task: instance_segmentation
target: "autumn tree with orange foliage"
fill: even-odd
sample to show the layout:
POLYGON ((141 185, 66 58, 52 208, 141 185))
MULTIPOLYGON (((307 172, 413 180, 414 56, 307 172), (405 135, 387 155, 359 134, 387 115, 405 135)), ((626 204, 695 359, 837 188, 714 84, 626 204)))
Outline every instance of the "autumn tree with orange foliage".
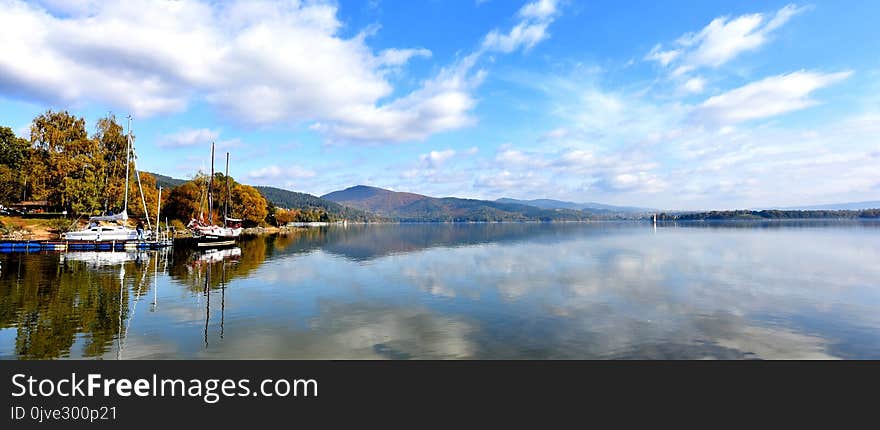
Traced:
MULTIPOLYGON (((200 174, 194 178, 172 189, 165 204, 165 213, 171 218, 185 221, 194 218, 202 217, 206 222, 209 218, 207 203, 208 175, 200 174)), ((243 219, 246 225, 253 226, 263 224, 268 213, 268 202, 257 189, 251 186, 237 183, 234 179, 229 177, 229 217, 243 219)), ((213 182, 213 219, 215 223, 222 223, 227 193, 225 177, 222 173, 216 173, 213 182)))
MULTIPOLYGON (((136 172, 136 157, 132 155, 128 178, 126 172, 129 137, 112 114, 98 120, 92 137, 87 134, 85 120, 65 111, 55 112, 50 110, 36 117, 31 124, 29 141, 19 138, 7 127, 0 128, 0 183, 6 187, 0 195, 0 204, 14 203, 23 200, 47 200, 48 205, 65 210, 71 215, 96 215, 109 212, 118 213, 123 207, 125 188, 128 184, 128 213, 135 218, 155 217, 159 199, 156 178, 148 173, 136 172)), ((267 201, 256 188, 237 183, 231 177, 227 191, 225 175, 216 173, 211 191, 214 199, 214 222, 222 223, 223 209, 228 195, 230 217, 244 219, 247 226, 264 224, 268 214, 267 201)), ((207 200, 208 176, 200 173, 194 179, 163 193, 163 217, 185 221, 202 213, 207 220, 207 200)))

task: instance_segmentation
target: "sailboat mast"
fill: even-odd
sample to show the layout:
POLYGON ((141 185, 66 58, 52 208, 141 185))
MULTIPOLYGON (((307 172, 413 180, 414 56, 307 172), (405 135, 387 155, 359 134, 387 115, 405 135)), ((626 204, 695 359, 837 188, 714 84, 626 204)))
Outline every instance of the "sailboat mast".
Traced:
MULTIPOLYGON (((146 219, 147 225, 148 230, 152 230, 151 223, 147 206, 145 202, 145 197, 142 186, 139 173, 136 166, 135 166, 134 170, 137 183, 143 207, 144 213, 144 218, 146 219)), ((132 152, 133 158, 137 158, 134 155, 134 151, 132 148, 132 152)))
POLYGON ((126 171, 125 176, 124 197, 123 210, 127 211, 128 196, 129 180, 129 169, 131 149, 131 122, 132 118, 131 115, 128 115, 128 132, 126 136, 127 141, 126 144, 126 171))
POLYGON ((209 223, 213 226, 213 204, 212 193, 213 189, 214 165, 214 143, 212 140, 211 155, 211 167, 209 180, 208 191, 208 197, 209 219, 209 223))
POLYGON ((159 187, 158 190, 157 204, 157 208, 156 233, 154 239, 158 242, 159 238, 160 216, 161 205, 162 187, 159 187))
MULTIPOLYGON (((125 205, 124 209, 127 213, 128 189, 128 180, 129 162, 134 159, 136 159, 131 130, 131 116, 129 115, 128 152, 127 156, 125 205)), ((142 186, 139 173, 136 166, 133 167, 142 203, 148 231, 152 230, 149 214, 145 201, 145 197, 142 186)))
POLYGON ((224 223, 228 218, 228 208, 230 196, 229 179, 229 175, 228 171, 229 167, 229 151, 226 154, 226 168, 225 172, 226 190, 226 197, 224 207, 224 223))

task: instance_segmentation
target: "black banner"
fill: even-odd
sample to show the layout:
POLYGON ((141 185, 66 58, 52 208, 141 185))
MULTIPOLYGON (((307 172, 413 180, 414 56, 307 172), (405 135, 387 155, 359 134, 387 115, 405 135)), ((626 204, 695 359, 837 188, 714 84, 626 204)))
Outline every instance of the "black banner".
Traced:
POLYGON ((737 420, 757 413, 812 414, 844 401, 849 410, 872 410, 873 397, 859 394, 874 392, 878 367, 876 362, 811 363, 799 362, 644 362, 522 361, 156 361, 104 362, 71 361, 3 362, 4 428, 121 426, 250 425, 267 422, 330 425, 356 421, 368 426, 394 424, 416 428, 429 423, 468 424, 473 416, 514 423, 525 417, 553 421, 564 418, 592 422, 601 416, 624 423, 646 419, 664 420, 684 418, 709 411, 737 420))

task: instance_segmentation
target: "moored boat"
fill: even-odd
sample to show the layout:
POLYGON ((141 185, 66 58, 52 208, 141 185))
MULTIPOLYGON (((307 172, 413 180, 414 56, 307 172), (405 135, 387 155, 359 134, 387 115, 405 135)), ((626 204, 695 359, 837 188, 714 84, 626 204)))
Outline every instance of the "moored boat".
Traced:
MULTIPOLYGON (((128 207, 129 176, 130 166, 134 152, 131 130, 131 119, 129 115, 129 130, 126 136, 126 162, 123 207, 120 213, 89 217, 89 226, 81 230, 63 233, 59 236, 64 241, 91 241, 102 242, 111 241, 115 242, 136 241, 146 241, 152 238, 151 229, 145 229, 141 223, 136 229, 127 228, 128 215, 127 211, 128 207)), ((135 167, 135 174, 138 179, 138 185, 144 207, 144 214, 148 213, 140 183, 140 175, 135 167)), ((157 229, 159 220, 157 215, 157 229)), ((149 216, 146 220, 149 224, 149 216)))
POLYGON ((152 232, 148 230, 141 230, 141 234, 135 229, 129 228, 123 225, 111 225, 101 224, 90 219, 91 226, 85 229, 60 234, 61 240, 72 241, 145 241, 152 239, 152 232))
POLYGON ((213 224, 213 195, 214 163, 214 145, 212 141, 211 152, 211 169, 207 187, 208 217, 207 223, 203 217, 203 213, 198 219, 192 218, 186 227, 191 231, 192 237, 176 241, 182 245, 187 245, 199 248, 212 248, 234 246, 236 240, 241 234, 243 229, 241 224, 242 220, 228 217, 228 211, 230 190, 229 185, 229 153, 226 154, 226 170, 225 174, 226 186, 226 196, 224 208, 224 226, 213 224))

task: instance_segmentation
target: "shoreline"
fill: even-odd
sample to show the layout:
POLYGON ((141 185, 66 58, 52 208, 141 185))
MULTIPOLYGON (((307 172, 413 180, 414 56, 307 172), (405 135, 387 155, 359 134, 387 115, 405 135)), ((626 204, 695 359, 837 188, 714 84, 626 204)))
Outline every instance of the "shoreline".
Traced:
MULTIPOLYGON (((349 222, 345 224, 332 222, 324 224, 306 225, 302 223, 277 227, 273 226, 263 226, 244 228, 241 236, 257 236, 277 234, 288 234, 306 231, 314 228, 379 225, 438 225, 442 224, 463 225, 486 224, 585 224, 608 223, 651 223, 650 219, 631 218, 633 219, 600 219, 573 221, 542 221, 534 220, 512 221, 413 221, 349 222)), ((0 240, 30 241, 47 240, 59 240, 61 232, 55 227, 59 223, 59 219, 26 218, 13 216, 0 216, 0 240)), ((819 221, 823 222, 838 221, 877 221, 877 218, 748 218, 716 219, 658 219, 656 224, 670 226, 678 224, 690 225, 695 224, 773 223, 782 223, 796 221, 819 221)), ((175 238, 186 236, 186 230, 174 230, 172 234, 175 238)))
POLYGON ((304 227, 286 226, 279 227, 269 226, 267 227, 256 227, 244 228, 242 231, 241 236, 256 236, 278 234, 286 234, 304 231, 308 228, 304 227))

